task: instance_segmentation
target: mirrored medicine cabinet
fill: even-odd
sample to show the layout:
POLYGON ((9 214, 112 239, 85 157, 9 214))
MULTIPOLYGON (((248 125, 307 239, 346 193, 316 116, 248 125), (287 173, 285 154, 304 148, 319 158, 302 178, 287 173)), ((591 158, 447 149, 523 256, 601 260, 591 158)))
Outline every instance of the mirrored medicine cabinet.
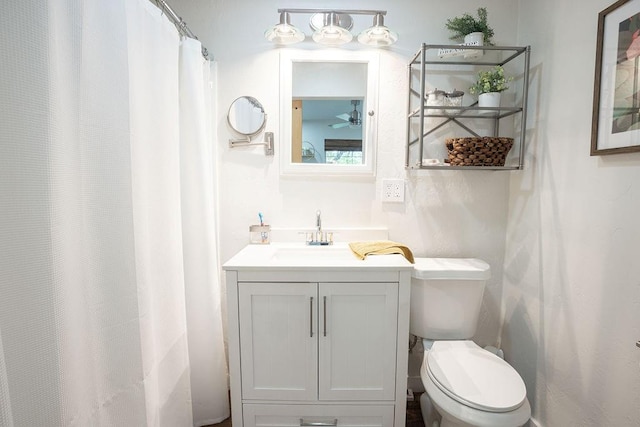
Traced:
POLYGON ((344 175, 375 176, 375 170, 379 59, 377 52, 359 51, 339 51, 335 50, 317 51, 283 50, 280 54, 280 92, 281 174, 286 175, 308 175, 337 176, 344 175))

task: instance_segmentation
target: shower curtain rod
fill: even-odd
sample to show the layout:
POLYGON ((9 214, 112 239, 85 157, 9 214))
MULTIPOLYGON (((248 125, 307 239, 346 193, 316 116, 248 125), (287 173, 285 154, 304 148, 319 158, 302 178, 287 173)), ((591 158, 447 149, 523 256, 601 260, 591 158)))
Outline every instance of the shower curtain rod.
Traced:
MULTIPOLYGON (((198 40, 198 38, 188 27, 185 21, 163 0, 150 0, 155 2, 157 6, 161 9, 172 22, 174 24, 181 35, 198 40)), ((202 44, 202 55, 206 60, 210 59, 208 50, 202 44)))

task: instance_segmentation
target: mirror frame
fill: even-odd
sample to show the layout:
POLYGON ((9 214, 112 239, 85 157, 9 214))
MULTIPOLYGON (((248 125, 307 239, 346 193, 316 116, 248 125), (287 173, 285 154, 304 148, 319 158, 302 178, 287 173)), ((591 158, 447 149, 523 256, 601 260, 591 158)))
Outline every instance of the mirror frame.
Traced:
POLYGON ((281 175, 288 175, 353 176, 375 176, 376 164, 378 103, 379 53, 374 51, 315 50, 293 50, 288 49, 280 51, 280 131, 281 175), (342 165, 311 163, 295 163, 291 161, 292 118, 293 66, 295 62, 318 63, 334 62, 343 63, 367 63, 367 82, 366 101, 367 111, 362 112, 366 117, 363 133, 363 140, 364 160, 362 165, 342 165))

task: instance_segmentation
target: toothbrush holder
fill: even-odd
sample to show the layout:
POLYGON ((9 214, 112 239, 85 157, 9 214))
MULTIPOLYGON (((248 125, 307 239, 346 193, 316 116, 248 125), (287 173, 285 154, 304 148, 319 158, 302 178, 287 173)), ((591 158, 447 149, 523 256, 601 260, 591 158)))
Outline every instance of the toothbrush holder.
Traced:
POLYGON ((251 225, 249 230, 250 232, 250 244, 270 244, 270 225, 251 225))

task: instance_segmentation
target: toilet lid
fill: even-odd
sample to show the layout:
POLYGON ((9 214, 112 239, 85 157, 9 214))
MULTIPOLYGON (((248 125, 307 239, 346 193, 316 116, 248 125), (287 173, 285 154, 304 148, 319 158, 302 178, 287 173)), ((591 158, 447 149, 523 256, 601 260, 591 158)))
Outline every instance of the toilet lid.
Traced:
POLYGON ((526 398, 526 389, 523 381, 519 375, 507 362, 495 355, 479 347, 471 341, 436 341, 428 353, 427 360, 427 370, 431 379, 442 391, 455 400, 470 407, 491 412, 507 412, 518 408, 526 398))

